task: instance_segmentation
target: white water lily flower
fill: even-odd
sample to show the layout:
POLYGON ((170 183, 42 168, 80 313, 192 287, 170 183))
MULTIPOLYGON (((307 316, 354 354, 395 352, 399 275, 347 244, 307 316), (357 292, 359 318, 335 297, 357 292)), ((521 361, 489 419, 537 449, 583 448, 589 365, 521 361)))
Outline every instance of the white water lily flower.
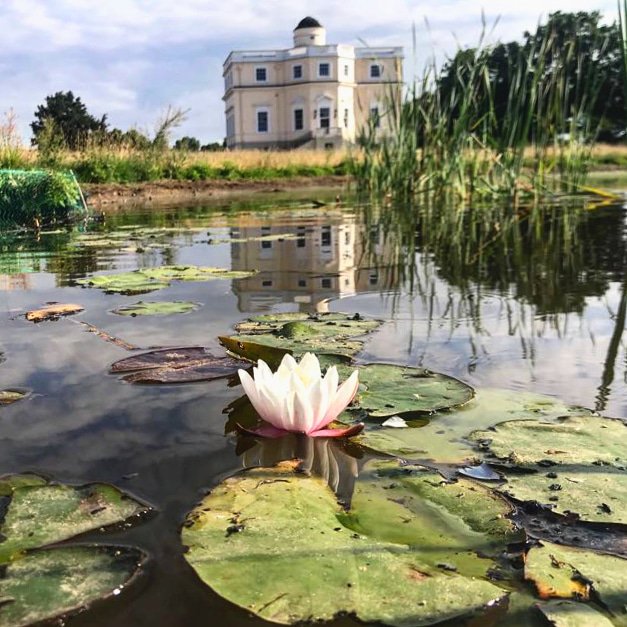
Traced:
POLYGON ((253 369, 254 379, 244 370, 238 370, 241 383, 253 406, 259 414, 272 427, 263 427, 254 431, 256 435, 279 437, 286 432, 299 432, 314 437, 339 437, 353 435, 363 429, 363 425, 354 425, 345 429, 325 429, 346 407, 354 397, 358 388, 358 373, 356 369, 345 382, 339 386, 339 375, 335 366, 329 367, 323 378, 318 359, 314 354, 306 353, 298 364, 290 354, 285 354, 277 371, 273 373, 267 364, 261 358, 253 369))

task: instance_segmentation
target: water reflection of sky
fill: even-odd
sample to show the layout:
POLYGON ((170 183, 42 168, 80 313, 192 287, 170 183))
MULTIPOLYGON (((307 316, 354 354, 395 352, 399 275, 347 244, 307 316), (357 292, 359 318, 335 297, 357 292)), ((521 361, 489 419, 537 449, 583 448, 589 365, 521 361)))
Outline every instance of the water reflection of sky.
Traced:
MULTIPOLYGON (((612 251, 602 255, 605 242, 600 223, 583 234, 587 253, 581 256, 563 289, 573 298, 560 298, 559 306, 542 299, 542 281, 537 282, 534 294, 519 292, 515 268, 511 269, 506 290, 492 281, 469 280, 462 286, 446 280, 448 270, 431 250, 418 250, 414 290, 400 280, 391 242, 377 236, 356 217, 356 213, 331 207, 292 213, 280 211, 184 214, 186 226, 177 231, 182 217, 174 211, 149 215, 120 214, 101 229, 104 239, 120 225, 138 224, 158 230, 150 236, 137 236, 86 246, 89 236, 65 233, 4 241, 0 254, 0 347, 7 361, 0 366, 3 387, 26 387, 34 392, 28 400, 0 409, 0 473, 31 469, 68 481, 114 481, 156 505, 165 514, 148 525, 155 535, 141 538, 147 549, 175 560, 174 574, 166 575, 157 563, 155 578, 164 589, 162 601, 152 587, 142 603, 158 603, 162 617, 141 619, 137 609, 121 608, 114 619, 140 625, 205 624, 195 613, 217 607, 225 625, 257 624, 194 588, 193 579, 177 552, 176 526, 203 491, 240 466, 290 455, 284 451, 249 449, 237 458, 234 436, 224 437, 224 408, 241 395, 240 387, 228 387, 224 381, 175 386, 130 386, 107 374, 108 365, 129 353, 86 332, 77 320, 84 320, 140 347, 194 344, 220 350, 216 338, 252 312, 336 310, 369 314, 389 321, 382 330, 369 338, 364 358, 428 367, 460 377, 475 386, 501 387, 545 393, 616 416, 627 417, 626 354, 617 320, 623 295, 624 254, 616 254, 617 238, 624 244, 624 215, 618 207, 607 217, 605 229, 612 229, 612 251), (165 290, 142 296, 113 295, 76 286, 74 281, 93 272, 130 270, 164 263, 211 265, 261 271, 249 279, 174 284, 165 290), (109 313, 113 308, 139 300, 194 300, 204 306, 186 316, 127 318, 109 313), (75 319, 34 325, 15 314, 48 301, 79 302, 86 311, 75 319), (188 607, 166 607, 168 598, 177 590, 181 597, 197 595, 188 607), (261 240, 255 238, 288 233, 286 240, 261 240)), ((350 456, 327 450, 312 452, 310 467, 338 487, 357 465, 350 456), (339 466, 350 468, 340 479, 339 466)), ((114 618, 104 615, 85 624, 105 624, 114 618)))

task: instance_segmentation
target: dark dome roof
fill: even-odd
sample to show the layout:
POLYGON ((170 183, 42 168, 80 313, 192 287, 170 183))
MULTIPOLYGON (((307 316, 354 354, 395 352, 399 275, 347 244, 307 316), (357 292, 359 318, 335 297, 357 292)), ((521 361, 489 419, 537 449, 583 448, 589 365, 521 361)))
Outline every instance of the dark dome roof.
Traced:
POLYGON ((309 28, 318 28, 322 26, 315 18, 308 16, 299 22, 294 30, 304 29, 309 28))

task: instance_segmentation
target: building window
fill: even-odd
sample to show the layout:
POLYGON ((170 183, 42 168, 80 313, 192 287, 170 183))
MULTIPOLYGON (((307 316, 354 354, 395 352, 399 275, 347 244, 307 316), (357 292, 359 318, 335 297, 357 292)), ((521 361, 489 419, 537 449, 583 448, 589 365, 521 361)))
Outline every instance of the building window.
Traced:
POLYGON ((294 66, 293 67, 293 79, 301 79, 303 75, 302 69, 302 65, 296 65, 294 66))
POLYGON ((262 282, 262 286, 265 287, 272 287, 273 283, 272 280, 263 280, 262 282))
POLYGON ((324 226, 322 227, 321 236, 321 246, 327 247, 331 246, 331 227, 329 226, 324 226))
POLYGON ((349 76, 349 66, 350 65, 346 64, 344 66, 344 76, 347 77, 349 76))
POLYGON ((344 127, 347 128, 348 128, 349 124, 349 110, 350 109, 346 108, 344 110, 344 127))
POLYGON ((257 133, 269 133, 269 113, 267 109, 257 109, 256 115, 257 129, 257 133))
POLYGON ((371 106, 370 111, 370 116, 371 122, 374 128, 380 128, 380 118, 379 107, 377 106, 371 106))
POLYGON ((294 109, 294 130, 296 131, 303 130, 304 126, 304 114, 303 109, 294 109))
POLYGON ((382 73, 382 67, 378 64, 371 64, 370 67, 370 78, 380 78, 382 73))
POLYGON ((321 129, 330 129, 330 107, 321 107, 319 110, 319 125, 321 129))
POLYGON ((306 233, 304 228, 299 227, 297 231, 297 248, 304 248, 306 245, 306 233))
POLYGON ((328 63, 319 63, 318 70, 318 76, 321 77, 330 77, 330 64, 328 63))
POLYGON ((299 279, 298 282, 298 287, 299 287, 303 288, 307 286, 307 281, 304 279, 299 279))
POLYGON ((330 278, 325 278, 321 279, 321 287, 324 289, 329 289, 332 287, 332 283, 330 278))
POLYGON ((231 137, 235 135, 235 120, 233 115, 228 115, 226 121, 226 133, 227 137, 231 137))
POLYGON ((267 80, 267 68, 263 67, 257 67, 255 70, 255 77, 257 82, 266 82, 267 80))

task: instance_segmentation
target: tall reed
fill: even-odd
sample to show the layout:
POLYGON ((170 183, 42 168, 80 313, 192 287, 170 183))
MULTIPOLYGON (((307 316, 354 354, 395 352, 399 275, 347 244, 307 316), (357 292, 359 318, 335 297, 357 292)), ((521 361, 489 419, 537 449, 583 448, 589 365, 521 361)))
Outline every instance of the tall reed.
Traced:
MULTIPOLYGON (((511 44, 491 47, 484 44, 483 35, 476 48, 462 50, 442 69, 432 60, 401 103, 390 94, 384 116, 388 134, 383 137, 372 123, 363 128, 359 140, 364 154, 354 154, 350 166, 360 190, 381 195, 390 193, 396 200, 423 195, 442 200, 506 199, 517 203, 521 198, 537 198, 556 193, 576 191, 585 181, 596 131, 592 113, 600 93, 600 82, 573 32, 559 38, 551 27, 525 45, 511 44), (496 52, 503 55, 507 64, 507 82, 503 85, 493 66, 496 52), (532 162, 525 158, 530 146, 533 153, 532 162)), ((600 40, 597 45, 603 51, 608 42, 600 40)))

